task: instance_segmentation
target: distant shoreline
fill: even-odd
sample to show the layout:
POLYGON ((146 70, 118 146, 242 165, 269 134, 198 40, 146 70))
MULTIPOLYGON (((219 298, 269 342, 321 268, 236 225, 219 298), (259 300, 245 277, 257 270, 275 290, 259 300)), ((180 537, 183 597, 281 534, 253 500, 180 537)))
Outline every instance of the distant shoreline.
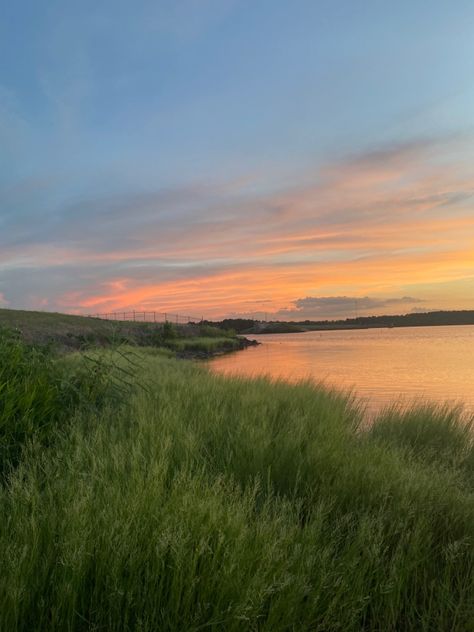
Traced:
POLYGON ((297 330, 293 329, 286 331, 281 330, 275 331, 263 330, 260 332, 253 334, 249 333, 248 335, 256 335, 265 334, 263 335, 290 333, 308 333, 314 331, 346 331, 357 330, 380 329, 390 329, 413 328, 429 327, 458 326, 474 326, 474 322, 472 323, 442 323, 420 324, 406 324, 389 326, 391 325, 381 325, 349 326, 324 327, 302 328, 297 330))
POLYGON ((231 329, 241 335, 258 334, 291 333, 301 333, 307 331, 323 331, 407 327, 437 326, 458 325, 474 325, 474 310, 463 310, 443 311, 438 311, 398 315, 363 316, 338 320, 262 321, 252 319, 235 318, 209 323, 216 327, 224 329, 231 329))

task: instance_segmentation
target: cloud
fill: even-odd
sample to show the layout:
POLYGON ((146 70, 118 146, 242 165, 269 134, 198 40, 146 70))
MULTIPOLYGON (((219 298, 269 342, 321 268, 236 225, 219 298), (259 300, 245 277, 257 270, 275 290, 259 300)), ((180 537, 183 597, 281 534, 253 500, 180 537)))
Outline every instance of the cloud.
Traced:
POLYGON ((0 293, 0 307, 3 307, 8 305, 9 303, 6 299, 3 293, 1 291, 0 293))
POLYGON ((394 309, 392 308, 400 309, 416 303, 422 302, 422 299, 407 296, 392 298, 380 298, 365 296, 361 297, 353 296, 323 296, 319 297, 307 297, 298 299, 293 302, 294 307, 288 309, 280 310, 276 313, 276 318, 279 319, 287 318, 293 320, 346 318, 377 313, 386 313, 387 308, 394 309))
POLYGON ((106 193, 77 193, 61 199, 56 178, 32 178, 0 191, 0 270, 3 285, 13 306, 36 307, 48 300, 48 308, 72 311, 107 311, 129 307, 186 311, 192 307, 209 316, 240 312, 251 304, 279 314, 284 318, 340 317, 354 313, 354 300, 359 300, 358 312, 410 306, 410 284, 417 284, 416 295, 422 297, 423 283, 448 284, 471 275, 474 263, 474 222, 473 203, 474 179, 459 162, 442 160, 442 143, 426 140, 372 149, 332 164, 292 185, 263 191, 255 178, 235 182, 189 183, 174 187, 121 192, 120 185, 106 193), (376 296, 402 296, 395 299, 381 299, 376 296), (434 147, 440 152, 433 160, 434 147))

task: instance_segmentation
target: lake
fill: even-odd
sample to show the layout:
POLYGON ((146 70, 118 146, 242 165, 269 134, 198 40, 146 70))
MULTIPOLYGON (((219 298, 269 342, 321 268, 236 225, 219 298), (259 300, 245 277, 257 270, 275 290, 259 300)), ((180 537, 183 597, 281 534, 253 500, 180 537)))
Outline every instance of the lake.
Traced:
POLYGON ((331 331, 251 336, 247 337, 257 340, 261 345, 215 358, 208 363, 215 372, 252 376, 265 375, 292 381, 307 378, 343 389, 353 389, 359 398, 365 402, 369 411, 375 412, 389 404, 397 402, 403 404, 426 401, 463 403, 467 411, 474 412, 474 326, 439 326, 441 327, 385 328, 345 331, 331 331))

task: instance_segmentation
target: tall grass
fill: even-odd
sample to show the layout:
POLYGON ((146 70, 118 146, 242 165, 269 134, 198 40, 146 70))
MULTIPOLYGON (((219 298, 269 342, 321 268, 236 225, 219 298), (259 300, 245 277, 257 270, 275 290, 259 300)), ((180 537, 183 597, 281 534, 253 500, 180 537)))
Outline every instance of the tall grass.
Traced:
POLYGON ((34 434, 37 438, 47 437, 50 431, 49 427, 59 419, 63 408, 59 375, 49 358, 47 351, 28 346, 21 342, 16 332, 12 330, 1 330, 0 336, 0 478, 5 477, 11 468, 17 466, 24 443, 34 434))
POLYGON ((403 410, 396 407, 385 410, 370 430, 370 436, 376 440, 388 446, 399 449, 404 450, 415 458, 442 469, 447 468, 458 473, 461 477, 466 479, 469 485, 474 489, 474 416, 468 418, 462 414, 461 406, 425 404, 403 410))
POLYGON ((25 445, 32 440, 44 446, 49 444, 60 425, 65 423, 79 407, 91 413, 109 401, 121 400, 130 384, 130 379, 133 375, 130 371, 130 350, 124 354, 119 348, 112 354, 105 352, 99 354, 79 355, 73 366, 69 360, 65 363, 57 360, 49 346, 36 346, 22 342, 17 330, 0 329, 0 483, 4 480, 19 463, 25 445), (115 361, 115 357, 121 358, 123 366, 119 366, 115 361))
MULTIPOLYGON (((0 630, 204 630, 327 631, 474 630, 474 501, 472 485, 459 471, 470 449, 470 435, 461 429, 459 413, 452 413, 448 425, 453 431, 453 451, 419 448, 432 440, 432 433, 413 433, 408 417, 383 417, 371 431, 362 431, 362 412, 350 397, 306 383, 297 385, 216 377, 197 366, 145 350, 134 368, 136 382, 144 387, 127 392, 126 406, 110 401, 93 411, 80 403, 53 443, 46 447, 29 440, 17 469, 0 492, 2 571, 0 578, 0 630), (389 430, 401 420, 400 428, 389 430)), ((422 413, 427 424, 433 418, 433 434, 440 433, 435 414, 447 416, 435 409, 422 413)), ((61 369, 66 373, 77 370, 79 355, 65 360, 61 369)), ((113 361, 127 370, 128 364, 120 355, 113 361)), ((451 441, 449 430, 442 443, 451 441)))

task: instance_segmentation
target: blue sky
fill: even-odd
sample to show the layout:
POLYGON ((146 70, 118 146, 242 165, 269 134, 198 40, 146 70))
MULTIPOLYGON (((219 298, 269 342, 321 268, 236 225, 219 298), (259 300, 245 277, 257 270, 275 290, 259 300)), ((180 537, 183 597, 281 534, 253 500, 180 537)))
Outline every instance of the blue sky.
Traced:
MULTIPOLYGON (((379 311, 405 296, 415 301, 399 304, 402 309, 474 307, 468 296, 474 287, 472 218, 474 102, 474 8, 473 2, 280 1, 196 0, 165 2, 55 2, 0 2, 0 298, 6 306, 85 312, 144 306, 187 311, 193 307, 212 315, 264 310, 304 316, 300 299, 371 298, 366 304, 379 311), (354 244, 354 234, 372 235, 381 224, 391 228, 390 240, 354 244), (293 233, 297 226, 319 240, 300 248, 293 233), (383 281, 374 281, 373 260, 390 268, 383 281), (430 234, 432 246, 424 242, 406 244, 406 234, 430 234), (417 214, 410 211, 410 202, 419 197, 433 202, 417 214), (323 241, 328 234, 339 234, 337 243, 323 241), (352 260, 356 275, 342 274, 352 260), (411 232, 406 215, 418 222, 411 232)), ((333 316, 334 301, 320 300, 315 314, 333 316)))

